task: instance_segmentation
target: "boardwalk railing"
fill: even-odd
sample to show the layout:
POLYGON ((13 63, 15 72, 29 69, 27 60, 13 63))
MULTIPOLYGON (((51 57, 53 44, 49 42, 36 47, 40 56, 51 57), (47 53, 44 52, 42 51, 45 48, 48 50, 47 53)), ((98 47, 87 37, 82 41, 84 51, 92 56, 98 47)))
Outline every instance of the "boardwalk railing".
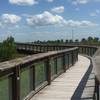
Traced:
POLYGON ((17 49, 19 52, 23 52, 23 50, 26 54, 26 52, 37 53, 41 52, 39 53, 43 52, 54 51, 66 49, 76 47, 80 48, 79 49, 79 53, 84 54, 89 56, 93 56, 96 51, 97 51, 98 47, 96 46, 81 45, 63 45, 65 44, 61 45, 62 44, 58 45, 54 45, 42 44, 36 44, 22 43, 16 43, 17 47, 17 49))
POLYGON ((62 73, 64 72, 74 64, 78 59, 78 48, 76 47, 73 48, 56 51, 49 52, 45 53, 37 54, 21 58, 20 58, 13 60, 0 63, 0 100, 23 100, 23 99, 27 100, 29 99, 36 93, 40 90, 47 85, 50 85, 52 80, 58 76, 62 73))
MULTIPOLYGON (((43 45, 42 44, 16 43, 17 48, 16 48, 19 52, 22 52, 22 53, 25 52, 25 53, 43 53, 43 52, 48 52, 48 51, 57 51, 57 50, 62 50, 67 48, 72 48, 73 46, 71 47, 71 46, 65 46, 65 45, 46 45, 46 44, 43 44, 43 45)), ((74 47, 75 47, 75 46, 74 47)))
MULTIPOLYGON (((54 45, 40 44, 23 44, 17 43, 17 49, 19 50, 26 50, 24 51, 29 50, 36 52, 34 53, 39 52, 45 52, 49 51, 60 50, 68 48, 77 47, 79 48, 79 52, 80 54, 89 55, 87 56, 95 57, 99 55, 100 56, 99 53, 100 55, 100 50, 98 46, 94 46, 82 45, 60 45, 62 44, 58 45, 54 45), (21 47, 22 44, 24 46, 21 47), (20 46, 20 49, 19 48, 20 46)), ((100 82, 98 78, 97 79, 97 75, 96 74, 95 83, 95 96, 97 99, 98 100, 100 99, 99 94, 99 86, 100 82)), ((94 65, 94 60, 90 58, 92 62, 91 61, 92 66, 96 68, 95 63, 94 65)), ((100 62, 100 57, 99 59, 100 62)), ((68 62, 67 59, 66 61, 68 62)), ((100 73, 99 70, 98 72, 100 73)), ((100 66, 99 64, 98 66, 100 66)))

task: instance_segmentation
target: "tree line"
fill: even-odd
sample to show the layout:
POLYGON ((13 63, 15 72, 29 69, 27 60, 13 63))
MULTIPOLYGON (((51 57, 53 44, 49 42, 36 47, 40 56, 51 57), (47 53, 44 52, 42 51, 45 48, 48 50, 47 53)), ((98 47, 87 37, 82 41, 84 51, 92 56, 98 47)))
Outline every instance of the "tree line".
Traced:
POLYGON ((60 39, 56 40, 51 40, 45 41, 41 41, 39 40, 33 42, 37 44, 42 44, 40 43, 45 44, 76 44, 89 45, 99 45, 100 43, 100 41, 98 37, 90 37, 86 38, 82 38, 81 40, 77 39, 73 41, 72 39, 68 39, 64 40, 62 39, 58 40, 60 39))

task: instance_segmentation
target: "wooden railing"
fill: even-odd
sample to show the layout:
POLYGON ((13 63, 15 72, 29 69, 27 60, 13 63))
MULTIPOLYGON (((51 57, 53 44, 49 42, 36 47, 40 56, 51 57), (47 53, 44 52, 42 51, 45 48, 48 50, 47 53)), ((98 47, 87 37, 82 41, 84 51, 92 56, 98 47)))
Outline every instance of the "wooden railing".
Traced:
MULTIPOLYGON (((40 44, 25 44, 21 43, 23 44, 17 43, 17 49, 20 50, 31 51, 32 52, 33 50, 33 53, 44 52, 53 51, 57 50, 61 50, 69 48, 77 47, 80 49, 78 50, 80 54, 82 54, 87 55, 91 57, 96 57, 94 56, 98 55, 98 50, 100 54, 100 50, 98 46, 94 46, 82 45, 60 45, 62 44, 58 45, 54 45, 40 44), (20 46, 23 45, 22 47, 20 46)), ((99 94, 99 85, 100 83, 96 75, 95 80, 95 95, 97 96, 95 96, 97 99, 98 100, 100 99, 99 94)), ((90 57, 91 62, 91 66, 96 67, 93 63, 94 63, 93 59, 91 58, 90 57)))
MULTIPOLYGON (((60 74, 64 72, 74 64, 78 59, 78 47, 73 47, 75 48, 65 49, 63 48, 64 50, 55 51, 44 53, 37 54, 28 56, 26 57, 15 59, 13 60, 0 63, 0 100, 23 100, 23 99, 27 100, 29 99, 36 93, 40 90, 47 85, 50 85, 53 79, 60 75, 60 74)), ((24 48, 23 45, 21 48, 24 48)), ((63 47, 59 47, 57 48, 61 48, 63 47)), ((17 48, 19 49, 21 47, 17 48)), ((47 50, 49 51, 48 48, 47 50)), ((41 48, 43 48, 42 46, 41 48)), ((25 47, 26 49, 26 46, 25 47)))
MULTIPOLYGON (((32 54, 33 53, 41 53, 51 51, 64 50, 62 49, 72 48, 73 46, 59 45, 52 45, 40 44, 36 44, 22 43, 16 43, 16 47, 18 48, 16 48, 18 51, 23 53, 23 52, 32 54)), ((75 47, 75 46, 74 45, 74 47, 75 47)))
MULTIPOLYGON (((98 49, 98 47, 92 46, 88 46, 70 45, 72 46, 64 45, 38 45, 34 44, 16 43, 17 47, 16 49, 22 53, 27 53, 27 52, 31 54, 35 53, 39 53, 40 54, 31 55, 26 57, 20 58, 13 60, 0 63, 0 100, 21 100, 25 99, 27 100, 29 99, 40 90, 46 86, 46 85, 50 85, 53 79, 60 75, 60 74, 64 72, 74 64, 78 59, 78 52, 86 55, 93 56, 98 49), (47 51, 52 51, 50 52, 47 51), (45 52, 43 53, 40 52, 45 52)), ((96 82, 96 87, 100 86, 98 85, 97 84, 97 80, 96 82)), ((98 94, 98 91, 95 92, 98 94)), ((98 90, 97 87, 96 89, 98 90)))
POLYGON ((21 52, 25 51, 23 52, 27 53, 25 52, 35 53, 39 53, 43 52, 54 51, 66 49, 76 47, 80 48, 79 49, 79 53, 84 54, 89 56, 93 56, 96 51, 97 51, 98 47, 96 46, 81 45, 69 45, 61 44, 63 45, 59 44, 61 45, 55 45, 41 44, 35 44, 21 43, 16 43, 17 47, 17 50, 21 52))

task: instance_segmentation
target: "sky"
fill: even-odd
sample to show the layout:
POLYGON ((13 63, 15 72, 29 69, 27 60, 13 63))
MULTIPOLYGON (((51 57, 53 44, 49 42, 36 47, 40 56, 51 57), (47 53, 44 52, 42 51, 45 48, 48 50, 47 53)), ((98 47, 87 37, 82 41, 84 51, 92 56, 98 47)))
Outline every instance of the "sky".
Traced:
POLYGON ((2 41, 8 37, 9 36, 13 36, 17 42, 31 42, 37 40, 48 40, 67 39, 72 39, 72 32, 73 30, 73 34, 74 40, 77 39, 87 38, 88 36, 99 37, 100 39, 100 0, 0 0, 0 41, 2 41))

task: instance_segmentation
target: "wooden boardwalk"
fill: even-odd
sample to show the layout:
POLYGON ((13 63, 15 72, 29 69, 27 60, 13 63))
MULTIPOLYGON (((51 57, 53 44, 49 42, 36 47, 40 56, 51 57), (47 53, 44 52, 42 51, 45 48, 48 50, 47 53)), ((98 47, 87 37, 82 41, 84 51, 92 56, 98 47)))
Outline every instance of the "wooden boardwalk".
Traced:
POLYGON ((83 81, 83 76, 85 80, 85 78, 86 77, 84 77, 87 72, 87 76, 88 75, 87 71, 88 71, 90 64, 90 60, 87 58, 79 55, 79 59, 77 63, 68 70, 57 78, 50 84, 52 85, 47 86, 43 89, 37 94, 34 96, 33 97, 31 100, 82 100, 80 99, 84 100, 82 99, 87 100, 93 100, 92 96, 93 98, 94 86, 94 78, 93 80, 94 76, 92 72, 90 77, 89 75, 89 77, 88 81, 86 80, 84 81, 87 81, 82 83, 84 83, 86 83, 86 86, 84 87, 84 84, 81 84, 83 85, 81 86, 79 86, 81 83, 81 81, 83 81), (81 97, 79 97, 79 94, 81 94, 81 97), (81 87, 83 86, 83 87, 83 88, 81 87), (82 91, 80 90, 82 89, 82 91), (92 80, 89 80, 90 79, 92 80))

